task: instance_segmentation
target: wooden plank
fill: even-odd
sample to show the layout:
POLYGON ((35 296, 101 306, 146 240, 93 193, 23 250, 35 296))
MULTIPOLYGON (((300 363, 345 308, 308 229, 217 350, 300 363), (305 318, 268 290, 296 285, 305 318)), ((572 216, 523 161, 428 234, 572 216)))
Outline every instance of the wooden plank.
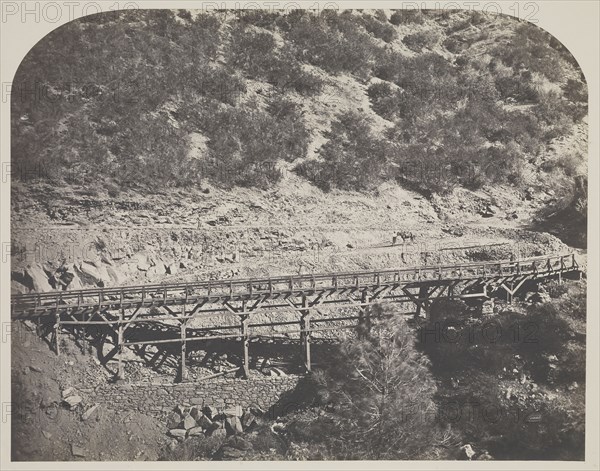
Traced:
POLYGON ((61 317, 60 311, 57 310, 55 316, 55 350, 57 355, 60 356, 61 351, 60 346, 60 339, 61 321, 61 317))
POLYGON ((186 366, 186 359, 187 349, 186 345, 187 327, 186 311, 185 304, 182 309, 182 316, 184 319, 180 325, 181 347, 180 372, 180 381, 184 381, 188 379, 188 374, 186 366))
MULTIPOLYGON (((124 351, 124 326, 121 322, 118 327, 118 371, 117 373, 118 379, 123 380, 125 377, 123 361, 124 351)), ((119 312, 119 319, 122 323, 124 315, 124 311, 122 308, 119 312)))
POLYGON ((310 328, 311 312, 308 308, 309 306, 307 297, 303 295, 302 302, 302 306, 305 310, 300 311, 301 316, 300 323, 300 335, 303 353, 304 367, 307 372, 312 371, 311 358, 311 341, 310 328))
POLYGON ((249 378, 249 345, 250 341, 249 326, 249 315, 240 315, 240 327, 242 339, 242 374, 245 379, 249 378))

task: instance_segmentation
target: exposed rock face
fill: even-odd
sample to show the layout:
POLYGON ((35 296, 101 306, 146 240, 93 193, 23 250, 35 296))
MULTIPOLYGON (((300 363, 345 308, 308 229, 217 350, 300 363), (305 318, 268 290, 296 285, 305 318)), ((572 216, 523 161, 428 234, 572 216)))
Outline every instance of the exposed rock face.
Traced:
POLYGON ((111 283, 112 279, 106 267, 101 264, 96 265, 84 261, 79 264, 78 268, 81 274, 81 278, 85 283, 89 284, 93 284, 100 287, 109 286, 111 283))
POLYGON ((14 283, 12 286, 13 290, 25 293, 30 291, 45 292, 52 291, 53 287, 50 283, 50 278, 40 263, 34 263, 19 271, 13 271, 12 276, 11 277, 14 283))

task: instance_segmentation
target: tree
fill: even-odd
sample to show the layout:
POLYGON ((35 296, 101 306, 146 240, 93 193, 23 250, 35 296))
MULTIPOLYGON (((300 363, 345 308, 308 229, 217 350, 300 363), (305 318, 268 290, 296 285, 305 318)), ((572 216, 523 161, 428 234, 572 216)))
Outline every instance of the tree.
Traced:
POLYGON ((436 409, 433 399, 437 387, 429 370, 427 358, 415 349, 415 335, 408 327, 402 316, 398 315, 395 307, 376 305, 369 309, 368 315, 371 319, 371 329, 361 338, 349 339, 342 343, 330 368, 326 370, 322 380, 327 388, 333 401, 339 433, 335 439, 345 458, 376 459, 409 459, 423 456, 427 450, 432 448, 436 432, 435 421, 436 409))

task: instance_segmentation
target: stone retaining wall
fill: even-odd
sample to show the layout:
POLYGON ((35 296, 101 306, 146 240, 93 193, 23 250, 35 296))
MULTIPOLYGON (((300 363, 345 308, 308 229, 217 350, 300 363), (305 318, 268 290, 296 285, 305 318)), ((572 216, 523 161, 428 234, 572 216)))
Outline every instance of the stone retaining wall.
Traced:
POLYGON ((293 390, 299 381, 300 376, 288 376, 284 377, 252 378, 247 380, 239 379, 217 379, 196 383, 163 384, 155 383, 127 383, 105 384, 87 393, 90 402, 101 403, 117 410, 137 410, 158 417, 162 417, 178 405, 187 405, 212 406, 222 410, 238 405, 245 408, 253 406, 257 406, 266 412, 278 402, 283 393, 293 390))

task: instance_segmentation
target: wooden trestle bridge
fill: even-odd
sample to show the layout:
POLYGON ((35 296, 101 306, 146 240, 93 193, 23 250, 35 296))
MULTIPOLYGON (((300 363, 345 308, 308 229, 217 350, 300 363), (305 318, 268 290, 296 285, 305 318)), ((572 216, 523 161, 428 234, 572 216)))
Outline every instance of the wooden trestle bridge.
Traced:
POLYGON ((182 380, 186 378, 186 343, 218 339, 238 339, 240 343, 241 373, 249 375, 249 346, 251 338, 259 336, 255 329, 261 327, 285 327, 280 333, 300 334, 305 370, 311 371, 311 337, 312 333, 369 326, 367 306, 377 303, 414 303, 417 316, 425 315, 434 300, 503 297, 509 302, 527 281, 542 281, 546 279, 579 278, 581 274, 574 254, 547 256, 510 261, 430 266, 385 270, 283 276, 255 279, 234 279, 186 283, 156 284, 22 294, 11 297, 12 320, 48 319, 53 330, 53 344, 60 355, 60 338, 62 327, 73 326, 84 330, 91 326, 101 326, 110 331, 115 340, 113 354, 118 360, 118 377, 123 378, 124 370, 121 358, 125 347, 168 343, 181 344, 180 371, 182 380), (161 337, 140 341, 128 337, 128 330, 135 322, 160 323, 165 320, 176 321, 179 332, 169 338, 161 337), (204 329, 191 328, 189 324, 194 318, 229 315, 238 323, 211 328, 221 332, 228 329, 233 333, 214 335, 204 329), (254 315, 264 310, 294 310, 298 316, 294 321, 251 323, 254 315), (355 308, 357 316, 327 317, 319 310, 324 307, 355 308))

